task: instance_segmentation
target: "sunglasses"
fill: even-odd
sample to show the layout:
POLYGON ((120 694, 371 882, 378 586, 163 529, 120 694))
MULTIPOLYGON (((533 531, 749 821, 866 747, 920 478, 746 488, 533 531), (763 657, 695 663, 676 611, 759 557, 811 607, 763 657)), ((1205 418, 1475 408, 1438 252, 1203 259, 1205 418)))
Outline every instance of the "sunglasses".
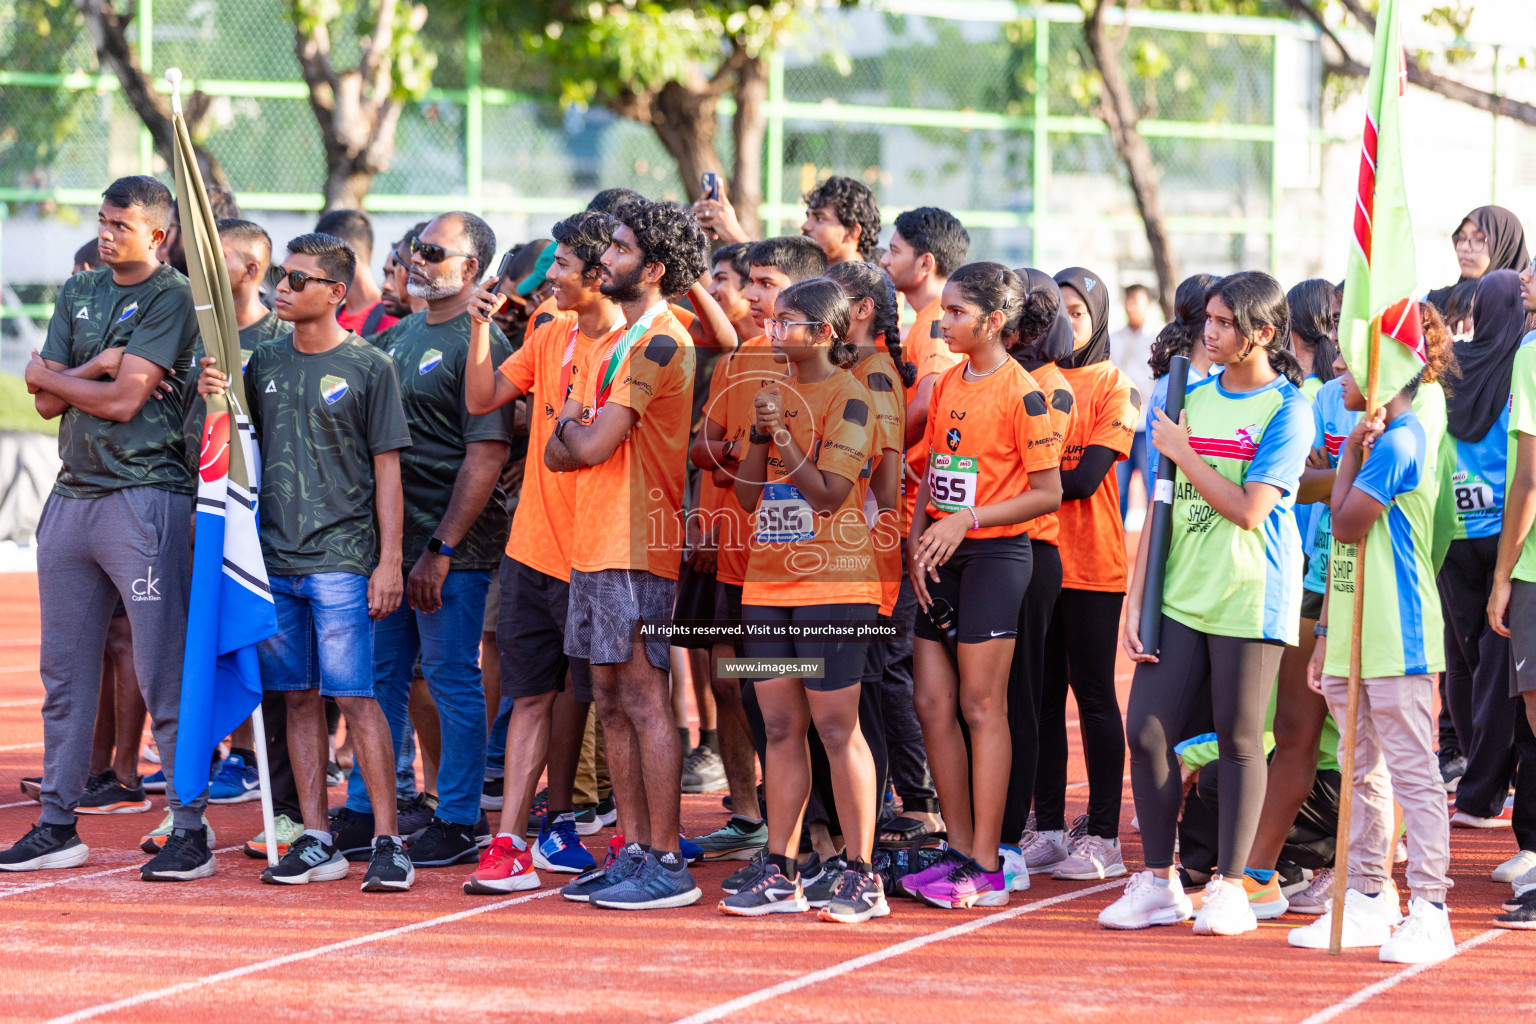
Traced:
POLYGON ((315 282, 330 284, 336 284, 343 283, 335 280, 313 276, 300 271, 291 271, 281 267, 275 267, 273 271, 273 287, 280 285, 284 279, 288 280, 291 291, 296 293, 304 290, 308 283, 315 282))
POLYGON ((442 246, 423 242, 418 239, 412 239, 410 245, 411 254, 419 254, 426 263, 437 264, 450 257, 460 257, 471 258, 473 254, 449 249, 442 246))

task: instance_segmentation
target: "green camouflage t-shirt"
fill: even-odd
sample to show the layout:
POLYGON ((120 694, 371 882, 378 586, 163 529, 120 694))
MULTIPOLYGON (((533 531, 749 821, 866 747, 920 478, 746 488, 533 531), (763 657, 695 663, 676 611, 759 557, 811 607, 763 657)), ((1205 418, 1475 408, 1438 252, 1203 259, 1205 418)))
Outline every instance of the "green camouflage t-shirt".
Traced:
MULTIPOLYGON (((470 416, 464 401, 464 377, 471 321, 467 312, 441 324, 428 325, 425 311, 406 318, 376 339, 376 343, 393 357, 398 367, 404 404, 413 444, 401 459, 406 512, 403 566, 409 573, 446 512, 468 443, 484 441, 511 442, 512 410, 511 403, 486 416, 470 416)), ((452 570, 492 570, 499 565, 510 530, 505 495, 498 481, 488 504, 455 549, 449 565, 452 570)), ((501 330, 491 325, 491 363, 498 367, 512 352, 501 330)))
MULTIPOLYGON (((196 385, 202 369, 201 360, 206 353, 200 333, 196 343, 188 384, 189 405, 184 425, 188 456, 194 466, 201 450, 202 432, 205 420, 206 402, 197 394, 196 385)), ((242 370, 248 364, 251 353, 259 345, 292 332, 292 327, 270 311, 264 317, 239 331, 239 342, 242 355, 242 370)))
POLYGON ((158 399, 152 396, 130 420, 120 423, 98 418, 71 406, 60 419, 59 450, 62 465, 53 491, 69 497, 88 498, 135 486, 150 486, 176 493, 195 493, 195 474, 188 459, 183 434, 185 413, 194 395, 186 385, 198 328, 188 280, 168 265, 162 265, 144 281, 126 288, 115 283, 109 266, 76 274, 67 280, 58 296, 41 357, 72 368, 80 366, 108 347, 120 347, 165 369, 174 387, 158 399))
POLYGON ((290 337, 257 346, 248 361, 244 378, 262 461, 259 506, 261 542, 268 572, 287 577, 335 571, 369 575, 378 562, 373 456, 411 446, 394 364, 381 352, 353 333, 340 346, 317 355, 297 352, 290 337))

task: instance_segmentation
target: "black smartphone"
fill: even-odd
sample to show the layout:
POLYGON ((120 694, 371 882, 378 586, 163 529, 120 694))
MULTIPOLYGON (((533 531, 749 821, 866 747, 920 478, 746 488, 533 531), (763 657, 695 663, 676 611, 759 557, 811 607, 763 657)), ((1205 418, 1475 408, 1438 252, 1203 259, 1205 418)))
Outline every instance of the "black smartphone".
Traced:
POLYGON ((500 264, 495 279, 498 283, 505 279, 511 268, 516 252, 516 248, 507 251, 500 264))
POLYGON ((701 198, 718 201, 720 197, 720 180, 717 172, 707 171, 702 173, 701 178, 702 194, 701 198))

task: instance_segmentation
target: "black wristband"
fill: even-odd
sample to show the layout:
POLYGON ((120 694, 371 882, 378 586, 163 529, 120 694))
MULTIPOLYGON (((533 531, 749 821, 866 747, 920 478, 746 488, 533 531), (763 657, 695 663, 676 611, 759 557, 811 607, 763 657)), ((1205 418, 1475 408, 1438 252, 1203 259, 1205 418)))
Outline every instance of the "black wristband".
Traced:
POLYGON ((753 424, 750 429, 749 440, 752 445, 764 445, 769 444, 772 440, 772 435, 765 433, 759 433, 753 424))
POLYGON ((572 418, 566 417, 558 420, 554 432, 554 436, 563 443, 563 430, 572 422, 572 418))

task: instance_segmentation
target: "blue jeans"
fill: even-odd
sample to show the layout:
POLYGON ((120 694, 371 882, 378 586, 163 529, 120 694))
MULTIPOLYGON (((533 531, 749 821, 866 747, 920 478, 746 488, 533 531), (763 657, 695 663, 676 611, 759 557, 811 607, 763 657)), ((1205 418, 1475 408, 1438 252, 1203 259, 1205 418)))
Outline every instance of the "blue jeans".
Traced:
POLYGON ((368 614, 367 577, 351 573, 333 572, 296 576, 269 576, 278 622, 278 634, 258 644, 258 662, 265 691, 295 691, 319 688, 324 697, 375 697, 375 680, 372 670, 374 625, 368 614))
POLYGON ((507 731, 513 707, 513 697, 505 695, 501 697, 497 715, 490 728, 487 751, 487 777, 504 777, 507 731))
MULTIPOLYGON (((438 819, 471 827, 479 821, 485 761, 487 728, 479 652, 490 573, 486 571, 449 571, 441 588, 442 607, 435 613, 420 613, 403 604, 396 612, 374 624, 374 673, 376 693, 390 725, 398 754, 411 727, 408 708, 412 671, 420 654, 423 674, 440 714, 442 755, 438 773, 438 819)), ((347 807, 361 813, 371 813, 371 803, 357 771, 349 779, 347 807)))
POLYGON ((1152 491, 1148 473, 1149 464, 1146 432, 1142 430, 1135 433, 1131 449, 1126 459, 1116 462, 1115 467, 1119 483, 1120 499, 1120 512, 1123 522, 1128 512, 1130 484, 1133 475, 1139 474, 1149 495, 1152 491))

